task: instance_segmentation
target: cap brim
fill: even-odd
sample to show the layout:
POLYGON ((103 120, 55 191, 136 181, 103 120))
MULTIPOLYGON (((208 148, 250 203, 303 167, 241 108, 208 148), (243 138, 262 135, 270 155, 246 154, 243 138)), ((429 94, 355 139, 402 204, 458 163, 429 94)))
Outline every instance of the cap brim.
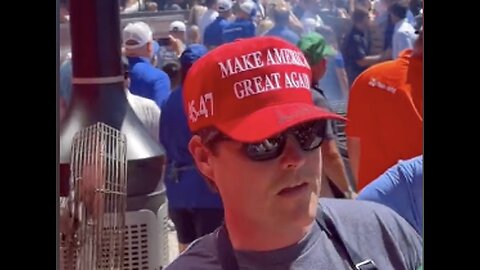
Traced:
POLYGON ((260 141, 273 136, 293 126, 306 122, 314 120, 329 119, 347 121, 344 117, 313 105, 302 103, 287 104, 272 106, 261 109, 252 114, 237 120, 233 120, 216 126, 220 131, 236 141, 247 143, 260 141))

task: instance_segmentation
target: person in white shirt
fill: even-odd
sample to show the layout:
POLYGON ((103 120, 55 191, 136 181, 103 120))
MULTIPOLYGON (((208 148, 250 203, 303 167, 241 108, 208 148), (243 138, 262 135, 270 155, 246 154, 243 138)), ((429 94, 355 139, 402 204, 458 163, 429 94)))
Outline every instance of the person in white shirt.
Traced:
POLYGON ((128 70, 129 70, 128 60, 122 57, 122 62, 124 70, 124 87, 127 99, 132 109, 139 119, 144 125, 149 133, 155 140, 155 141, 159 142, 159 124, 161 111, 157 105, 154 101, 137 95, 132 94, 129 89, 129 85, 130 83, 128 70))
POLYGON ((200 37, 203 43, 203 38, 206 27, 212 23, 218 16, 219 15, 217 11, 217 0, 206 0, 207 12, 206 10, 199 22, 200 37))
POLYGON ((310 33, 315 31, 315 28, 324 25, 324 23, 320 16, 318 15, 319 7, 319 2, 316 0, 302 0, 305 9, 301 17, 299 18, 302 24, 303 28, 303 35, 310 33))
POLYGON ((392 57, 393 59, 397 58, 400 52, 404 50, 413 48, 414 43, 417 38, 414 27, 407 21, 407 17, 408 7, 400 2, 396 2, 391 5, 388 10, 392 21, 395 25, 392 40, 392 57))
MULTIPOLYGON (((130 83, 128 69, 129 71, 128 60, 124 57, 122 57, 122 61, 124 72, 124 86, 127 99, 132 109, 139 119, 145 126, 154 139, 158 142, 159 136, 159 128, 160 110, 154 101, 132 94, 131 93, 128 88, 130 83)), ((62 63, 62 67, 60 73, 60 102, 59 106, 60 122, 62 122, 68 108, 70 99, 72 92, 72 63, 71 54, 69 53, 64 63, 62 63)))

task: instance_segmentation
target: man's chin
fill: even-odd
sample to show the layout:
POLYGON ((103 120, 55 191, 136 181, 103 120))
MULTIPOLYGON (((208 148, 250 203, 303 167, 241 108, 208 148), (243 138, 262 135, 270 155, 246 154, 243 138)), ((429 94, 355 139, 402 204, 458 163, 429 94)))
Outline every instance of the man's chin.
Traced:
POLYGON ((302 205, 298 205, 295 210, 296 213, 294 213, 295 219, 298 223, 297 224, 301 226, 307 226, 311 224, 314 220, 316 216, 318 204, 318 196, 312 192, 312 194, 308 202, 302 205))

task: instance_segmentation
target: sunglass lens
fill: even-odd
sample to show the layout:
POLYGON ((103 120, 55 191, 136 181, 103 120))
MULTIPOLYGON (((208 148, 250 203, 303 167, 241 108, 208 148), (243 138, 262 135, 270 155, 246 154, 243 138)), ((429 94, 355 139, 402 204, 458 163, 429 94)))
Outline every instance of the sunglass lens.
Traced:
POLYGON ((276 137, 267 139, 259 143, 246 144, 245 149, 248 156, 253 160, 258 161, 262 161, 272 159, 278 157, 282 152, 285 145, 286 139, 285 135, 281 135, 276 137))
POLYGON ((310 151, 315 149, 319 147, 323 141, 325 133, 326 121, 315 121, 317 122, 312 122, 301 125, 293 130, 293 133, 298 141, 302 150, 306 151, 310 151))

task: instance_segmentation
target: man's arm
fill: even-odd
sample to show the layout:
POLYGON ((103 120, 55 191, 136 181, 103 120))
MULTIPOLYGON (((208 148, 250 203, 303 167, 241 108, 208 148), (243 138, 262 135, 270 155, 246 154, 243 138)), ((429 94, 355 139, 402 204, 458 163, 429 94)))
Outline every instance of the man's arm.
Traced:
POLYGON ((367 50, 363 44, 363 38, 357 35, 354 35, 352 41, 353 42, 348 50, 350 53, 345 57, 350 57, 350 59, 354 60, 356 64, 362 67, 368 67, 375 64, 379 63, 389 58, 389 55, 391 55, 391 52, 385 51, 382 53, 374 55, 368 55, 367 50))
POLYGON ((362 67, 366 67, 385 61, 391 58, 392 51, 389 49, 380 54, 374 55, 370 55, 363 57, 363 58, 356 61, 357 64, 362 67))
POLYGON ((299 35, 301 35, 303 32, 303 26, 299 19, 294 15, 293 11, 290 12, 289 21, 289 25, 291 29, 299 35))
POLYGON ((359 169, 360 153, 360 138, 356 137, 347 137, 347 148, 349 159, 350 164, 354 177, 355 184, 358 186, 359 169))

